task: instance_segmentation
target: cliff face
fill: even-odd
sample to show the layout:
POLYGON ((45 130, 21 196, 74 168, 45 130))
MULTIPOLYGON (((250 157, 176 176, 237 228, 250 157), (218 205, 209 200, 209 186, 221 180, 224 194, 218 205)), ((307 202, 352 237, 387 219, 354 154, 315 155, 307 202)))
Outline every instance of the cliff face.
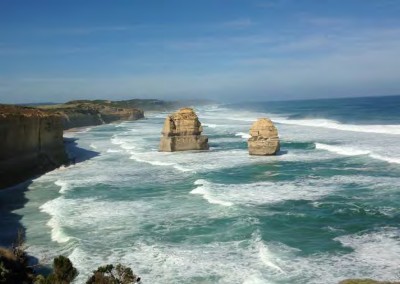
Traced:
POLYGON ((200 122, 195 112, 190 108, 182 108, 177 112, 167 117, 165 121, 162 133, 162 137, 160 143, 160 151, 172 152, 174 151, 197 150, 208 150, 209 148, 207 136, 200 135, 203 130, 200 122))
POLYGON ((58 167, 67 161, 67 156, 64 149, 63 138, 63 131, 62 118, 58 115, 46 113, 36 109, 14 106, 0 105, 0 189, 25 180, 35 175, 40 174, 58 167))
POLYGON ((83 103, 69 103, 50 107, 45 109, 55 113, 59 113, 63 118, 63 125, 64 129, 68 129, 72 128, 99 125, 113 122, 121 120, 136 120, 144 117, 143 111, 135 108, 124 108, 111 106, 109 103, 105 102, 103 104, 99 103, 81 102, 83 103))
POLYGON ((248 140, 249 155, 274 155, 280 150, 280 145, 277 128, 276 128, 271 120, 267 118, 261 118, 253 124, 249 132, 251 136, 248 140))

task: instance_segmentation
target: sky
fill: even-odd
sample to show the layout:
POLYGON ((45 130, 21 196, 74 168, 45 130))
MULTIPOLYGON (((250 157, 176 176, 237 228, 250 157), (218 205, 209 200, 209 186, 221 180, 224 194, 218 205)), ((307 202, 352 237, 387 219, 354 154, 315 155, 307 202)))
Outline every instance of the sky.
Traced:
POLYGON ((229 102, 249 100, 283 100, 290 99, 396 95, 400 94, 400 0, 106 0, 0 0, 0 103, 61 102, 76 99, 121 99, 144 98, 173 99, 213 99, 229 102))

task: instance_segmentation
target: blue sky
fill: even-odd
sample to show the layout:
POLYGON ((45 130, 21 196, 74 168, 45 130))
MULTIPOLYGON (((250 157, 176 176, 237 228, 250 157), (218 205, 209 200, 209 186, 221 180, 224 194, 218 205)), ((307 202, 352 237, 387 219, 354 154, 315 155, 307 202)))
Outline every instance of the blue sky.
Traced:
POLYGON ((7 103, 39 102, 48 101, 58 102, 82 98, 97 99, 159 98, 164 99, 207 98, 231 101, 338 97, 400 94, 400 1, 396 0, 158 0, 39 0, 0 0, 0 102, 7 103))

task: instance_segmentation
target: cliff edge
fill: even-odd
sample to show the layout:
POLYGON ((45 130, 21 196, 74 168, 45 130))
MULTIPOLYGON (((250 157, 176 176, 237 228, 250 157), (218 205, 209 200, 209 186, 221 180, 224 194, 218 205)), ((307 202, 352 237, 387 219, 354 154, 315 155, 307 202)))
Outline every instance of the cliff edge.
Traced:
POLYGON ((50 114, 34 108, 23 107, 8 105, 0 105, 0 189, 23 181, 36 175, 41 174, 54 169, 67 162, 67 156, 65 152, 63 141, 63 133, 62 116, 55 114, 50 114))
POLYGON ((135 120, 144 118, 144 114, 143 110, 130 107, 120 107, 116 106, 110 101, 74 101, 65 104, 46 106, 39 106, 40 109, 59 114, 62 118, 63 128, 66 129, 89 126, 94 126, 122 120, 135 120))
POLYGON ((166 118, 162 132, 162 136, 159 150, 166 152, 192 150, 208 150, 209 148, 207 136, 201 135, 203 129, 197 116, 193 109, 189 108, 183 108, 166 118))

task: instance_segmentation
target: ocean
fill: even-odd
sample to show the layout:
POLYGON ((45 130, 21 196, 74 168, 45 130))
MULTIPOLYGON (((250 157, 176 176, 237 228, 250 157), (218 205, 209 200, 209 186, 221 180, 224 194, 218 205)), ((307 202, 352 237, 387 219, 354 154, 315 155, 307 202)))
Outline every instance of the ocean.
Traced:
MULTIPOLYGON (((77 161, 75 165, 50 172, 34 180, 24 194, 24 206, 13 211, 26 229, 28 252, 48 264, 58 253, 68 256, 80 272, 75 283, 84 283, 90 273, 100 265, 120 263, 130 266, 142 279, 142 283, 291 283, 336 283, 346 278, 369 278, 398 281, 400 273, 400 96, 387 97, 208 105, 195 108, 210 143, 210 151, 165 153, 158 152, 161 129, 167 112, 148 112, 144 120, 104 125, 64 134, 70 140, 76 139, 77 146, 70 142, 68 147, 77 161), (281 140, 281 153, 272 157, 249 156, 246 143, 250 125, 259 117, 269 117, 277 126, 281 140)), ((15 194, 12 190, 4 190, 0 195, 3 200, 15 194)))

